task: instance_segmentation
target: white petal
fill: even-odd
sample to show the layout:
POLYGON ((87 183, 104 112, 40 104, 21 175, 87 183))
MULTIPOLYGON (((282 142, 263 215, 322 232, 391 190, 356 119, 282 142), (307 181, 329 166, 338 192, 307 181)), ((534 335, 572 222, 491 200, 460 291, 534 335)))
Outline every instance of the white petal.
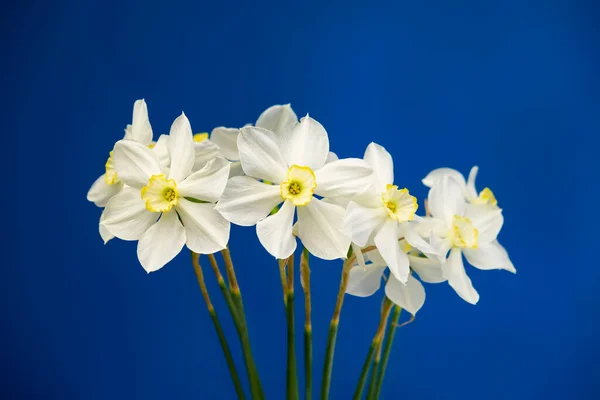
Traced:
POLYGON ((479 295, 472 285, 470 278, 466 275, 462 258, 461 250, 457 248, 453 248, 450 252, 449 256, 445 263, 442 266, 443 275, 448 281, 450 285, 462 299, 471 304, 476 304, 479 299, 479 295))
POLYGON ((115 168, 119 179, 129 186, 140 189, 148 184, 149 178, 153 175, 161 174, 161 170, 157 156, 147 146, 132 140, 121 140, 116 143, 113 155, 115 168))
POLYGON ((346 234, 356 243, 362 247, 366 246, 374 231, 384 223, 388 217, 387 211, 381 207, 375 208, 368 208, 354 202, 350 202, 346 210, 343 229, 346 234))
POLYGON ((218 145, 214 143, 210 140, 204 140, 201 142, 194 142, 194 163, 191 171, 197 171, 201 169, 210 161, 217 157, 221 156, 220 149, 218 145))
POLYGON ((407 281, 410 272, 408 256, 401 250, 398 241, 398 222, 392 219, 388 219, 381 227, 376 234, 374 238, 375 245, 386 262, 392 274, 400 281, 404 283, 407 281))
POLYGON ((364 159, 372 168, 377 176, 379 191, 384 191, 387 184, 392 184, 394 180, 393 161, 391 156, 384 147, 372 142, 368 145, 364 155, 364 159))
POLYGON ((461 188, 464 188, 466 185, 464 177, 461 173, 456 170, 449 168, 438 168, 438 169, 431 171, 422 181, 425 186, 432 188, 436 182, 441 180, 444 176, 449 176, 453 178, 460 184, 461 188))
POLYGON ((239 133, 239 129, 235 128, 218 127, 213 129, 210 136, 210 140, 217 145, 220 149, 221 155, 227 159, 232 161, 236 161, 240 159, 237 144, 237 140, 239 133))
POLYGON ((176 208, 183 222, 185 228, 187 241, 187 247, 193 251, 200 254, 210 254, 224 249, 227 245, 230 233, 230 223, 215 209, 215 205, 211 203, 197 203, 191 202, 185 199, 180 199, 176 208))
POLYGON ((444 176, 441 180, 430 189, 428 196, 428 203, 432 216, 444 220, 450 226, 454 215, 462 216, 464 213, 465 202, 462 188, 456 180, 448 176, 444 176))
POLYGON ((100 222, 107 228, 110 233, 123 240, 138 240, 143 233, 158 219, 159 214, 148 211, 144 202, 141 198, 139 190, 131 187, 125 187, 122 191, 113 197, 108 203, 103 213, 103 220, 100 222))
POLYGON ((425 254, 428 258, 437 259, 440 255, 436 252, 438 251, 426 241, 417 233, 418 227, 417 228, 418 222, 404 222, 399 225, 399 235, 403 237, 409 245, 415 248, 425 254))
POLYGON ((276 214, 270 216, 257 223, 256 228, 258 237, 260 242, 271 255, 278 259, 284 259, 290 256, 295 250, 297 245, 296 240, 292 233, 292 229, 295 207, 290 200, 286 200, 276 214))
POLYGON ((134 106, 132 120, 131 129, 126 129, 125 139, 129 139, 134 140, 142 144, 147 145, 151 143, 153 134, 149 120, 147 106, 144 100, 142 99, 135 101, 134 106))
POLYGON ((339 158, 336 153, 330 151, 328 154, 326 161, 326 164, 335 161, 337 161, 339 158))
POLYGON ((327 133, 321 124, 310 117, 306 116, 293 129, 289 129, 284 132, 282 136, 281 148, 284 158, 288 165, 306 166, 315 171, 319 169, 325 164, 329 151, 329 142, 327 133))
POLYGON ((273 132, 261 128, 253 127, 245 127, 240 130, 238 138, 238 147, 243 170, 249 176, 270 181, 278 184, 286 180, 288 167, 283 158, 277 138, 273 132))
POLYGON ((233 223, 242 226, 251 226, 263 219, 274 209, 274 207, 283 201, 280 192, 279 186, 262 183, 253 178, 243 176, 241 177, 234 177, 229 180, 222 196, 217 206, 217 210, 223 214, 223 216, 233 223))
POLYGON ((102 223, 104 219, 105 210, 103 210, 103 212, 100 218, 99 228, 99 232, 101 237, 103 240, 104 244, 106 244, 115 237, 102 223))
POLYGON ((180 252, 184 245, 186 240, 186 234, 182 225, 177 216, 177 212, 171 211, 162 214, 161 218, 143 234, 138 243, 137 252, 138 258, 142 266, 148 273, 159 270, 176 256, 180 252))
POLYGON ((465 208, 465 217, 468 217, 471 221, 473 225, 478 231, 478 242, 480 246, 491 242, 495 240, 503 225, 504 220, 501 209, 494 205, 488 204, 467 204, 465 208))
POLYGON ((87 201, 94 202, 96 206, 101 207, 105 207, 108 201, 122 189, 123 184, 119 182, 111 185, 107 184, 104 178, 104 175, 101 175, 93 184, 87 194, 87 201))
POLYGON ((346 257, 351 243, 350 238, 344 234, 342 228, 345 211, 342 207, 313 198, 307 205, 298 208, 298 227, 299 237, 310 253, 321 259, 330 260, 346 257))
POLYGON ((423 305, 425 300, 425 291, 421 283, 417 279, 412 276, 409 276, 406 285, 397 280, 393 275, 390 275, 387 283, 385 287, 386 296, 394 303, 407 311, 414 316, 423 305))
POLYGON ((230 178, 232 177, 241 176, 245 176, 244 172, 241 165, 241 162, 237 161, 236 162, 232 162, 230 166, 230 178))
POLYGON ((368 265, 364 268, 360 266, 356 266, 351 269, 349 273, 346 293, 352 295, 360 297, 368 297, 375 293, 380 287, 383 273, 387 266, 368 265))
POLYGON ((220 199, 226 186, 229 175, 229 169, 230 163, 225 159, 218 157, 210 161, 200 170, 191 174, 182 182, 178 186, 178 190, 181 196, 193 198, 214 203, 220 199))
POLYGON ((374 174, 372 169, 366 161, 356 158, 349 158, 336 161, 326 164, 321 168, 315 171, 315 175, 317 180, 316 194, 323 197, 351 197, 357 195, 366 191, 373 182, 374 174))
POLYGON ((173 123, 170 130, 168 145, 169 154, 171 162, 170 167, 169 178, 174 180, 178 183, 187 177, 191 171, 195 161, 195 150, 192 130, 188 119, 183 112, 173 123))
POLYGON ((473 166, 469 174, 466 186, 465 192, 466 198, 470 201, 474 201, 478 196, 477 191, 475 185, 475 181, 478 171, 478 166, 473 166))
POLYGON ((440 262, 423 257, 413 256, 409 254, 408 256, 411 268, 417 273, 422 281, 429 283, 440 283, 446 281, 443 275, 442 271, 442 267, 440 262))
POLYGON ((169 166, 170 162, 169 154, 168 149, 168 142, 169 136, 165 134, 160 135, 157 141, 154 146, 151 150, 155 153, 160 163, 161 167, 165 168, 169 166))
POLYGON ((478 249, 464 249, 463 251, 468 262, 475 267, 483 270, 502 269, 515 273, 517 273, 505 249, 496 241, 478 247, 478 249))
MULTIPOLYGON (((366 268, 365 258, 363 253, 362 252, 362 248, 355 243, 353 241, 351 244, 352 251, 355 256, 357 265, 363 268, 366 268)), ((382 266, 386 266, 384 263, 382 266)))
POLYGON ((267 129, 273 132, 277 135, 282 135, 283 132, 289 128, 294 126, 298 121, 298 119, 295 113, 292 109, 289 104, 285 105, 276 105, 269 108, 260 115, 255 125, 261 128, 267 129))

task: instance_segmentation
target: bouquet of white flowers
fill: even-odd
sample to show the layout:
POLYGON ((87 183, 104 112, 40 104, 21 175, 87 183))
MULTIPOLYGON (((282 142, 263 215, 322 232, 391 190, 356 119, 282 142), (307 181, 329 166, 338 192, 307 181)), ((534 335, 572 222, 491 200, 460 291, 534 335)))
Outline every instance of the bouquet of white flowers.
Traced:
POLYGON ((299 267, 305 302, 304 348, 305 398, 312 398, 312 339, 309 259, 311 255, 326 260, 343 259, 340 285, 328 335, 320 398, 328 398, 339 321, 345 293, 362 297, 373 295, 385 279, 385 291, 380 320, 357 384, 354 398, 378 399, 392 342, 402 309, 411 314, 410 322, 425 302, 423 283, 448 283, 463 300, 475 305, 480 298, 464 268, 463 255, 472 266, 483 270, 500 269, 516 272, 505 250, 496 239, 503 224, 503 216, 493 192, 487 187, 479 193, 474 186, 478 167, 473 167, 467 180, 456 170, 445 168, 435 169, 422 180, 430 188, 423 217, 417 215, 417 200, 409 191, 394 184, 393 157, 381 146, 370 142, 362 159, 354 158, 340 159, 330 150, 327 132, 321 124, 307 115, 299 121, 290 105, 276 105, 263 112, 255 123, 239 129, 219 127, 209 133, 193 134, 189 121, 183 112, 172 124, 169 135, 162 135, 154 142, 145 101, 139 100, 134 103, 133 120, 126 128, 124 138, 116 143, 105 165, 105 173, 95 181, 88 193, 87 199, 103 209, 99 224, 100 235, 106 243, 114 237, 138 242, 137 251, 140 264, 148 273, 162 268, 186 246, 190 249, 198 282, 216 330, 239 398, 244 398, 245 394, 225 337, 205 284, 199 255, 206 255, 215 274, 237 331, 242 349, 252 399, 265 398, 253 359, 240 288, 228 246, 231 223, 243 226, 255 226, 260 243, 278 262, 288 326, 287 399, 299 399, 294 330, 294 254, 300 239, 302 246, 299 267), (221 251, 227 284, 215 255, 221 251))

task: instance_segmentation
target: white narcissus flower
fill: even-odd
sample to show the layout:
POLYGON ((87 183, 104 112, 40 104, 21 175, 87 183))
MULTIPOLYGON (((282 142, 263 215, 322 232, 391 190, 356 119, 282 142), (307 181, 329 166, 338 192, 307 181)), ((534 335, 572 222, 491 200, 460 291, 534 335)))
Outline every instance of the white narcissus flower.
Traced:
POLYGON ((432 247, 415 232, 412 220, 418 207, 416 198, 410 195, 406 188, 400 189, 393 183, 394 179, 393 162, 391 155, 380 145, 371 142, 365 152, 364 159, 373 169, 375 173, 375 179, 369 189, 349 202, 346 212, 344 227, 345 231, 359 247, 363 248, 369 244, 375 244, 394 277, 402 283, 406 283, 409 278, 409 259, 400 247, 398 240, 402 237, 412 246, 433 257, 436 253, 432 247))
POLYGON ((121 140, 115 145, 114 156, 115 166, 119 177, 126 185, 121 192, 112 198, 107 204, 102 222, 105 228, 117 237, 126 240, 139 240, 137 251, 140 262, 147 272, 157 271, 175 257, 186 244, 189 249, 199 254, 210 254, 225 248, 229 238, 230 224, 214 207, 221 196, 226 185, 229 173, 229 161, 219 157, 212 159, 200 170, 192 173, 195 157, 192 132, 188 118, 183 114, 173 122, 168 140, 168 151, 171 162, 168 170, 160 164, 158 156, 144 145, 130 140, 121 140))
POLYGON ((425 218, 419 225, 422 234, 429 234, 432 246, 437 249, 439 254, 449 254, 442 266, 443 275, 461 298, 472 304, 476 304, 479 299, 479 295, 472 285, 471 281, 465 271, 462 259, 463 254, 471 265, 482 270, 503 269, 517 273, 506 251, 497 241, 497 236, 503 224, 502 210, 493 204, 466 204, 464 197, 463 186, 451 176, 444 175, 434 181, 428 195, 428 203, 432 218, 425 218))
MULTIPOLYGON (((122 190, 124 184, 119 178, 116 172, 114 165, 113 151, 110 151, 109 157, 105 165, 105 173, 98 178, 93 184, 87 194, 88 201, 93 202, 99 207, 104 208, 110 199, 122 190)), ((147 106, 144 99, 135 101, 133 110, 132 123, 125 128, 125 134, 123 139, 135 141, 141 144, 149 147, 153 147, 152 137, 153 138, 152 128, 149 121, 147 106)), ((101 224, 99 227, 100 234, 105 244, 114 237, 101 224)))
POLYGON ((231 178, 217 207, 220 212, 233 223, 244 226, 256 225, 257 233, 260 241, 270 254, 279 259, 285 259, 293 253, 297 246, 293 231, 294 213, 298 210, 297 234, 307 249, 314 255, 323 259, 345 258, 350 245, 350 239, 342 230, 344 208, 324 201, 313 196, 330 197, 348 197, 361 193, 370 183, 373 173, 371 167, 362 159, 344 159, 325 163, 329 155, 329 142, 327 133, 320 123, 306 115, 293 129, 286 129, 280 136, 267 129, 252 127, 242 127, 237 141, 242 167, 246 175, 231 178), (283 202, 277 212, 269 216, 270 211, 283 202))
POLYGON ((463 191, 466 201, 471 204, 486 204, 497 205, 497 200, 493 192, 486 186, 479 194, 475 186, 475 181, 478 171, 478 166, 473 166, 470 172, 467 181, 461 173, 456 170, 449 168, 439 168, 432 171, 422 180, 423 184, 428 187, 431 188, 435 182, 440 180, 444 176, 450 176, 460 185, 463 191))

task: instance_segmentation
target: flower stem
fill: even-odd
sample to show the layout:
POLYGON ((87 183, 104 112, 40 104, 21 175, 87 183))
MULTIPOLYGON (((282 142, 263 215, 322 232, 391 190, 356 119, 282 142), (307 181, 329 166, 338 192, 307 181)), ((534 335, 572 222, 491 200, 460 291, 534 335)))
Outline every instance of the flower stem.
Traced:
POLYGON ((287 301, 285 305, 288 329, 287 334, 287 380, 286 384, 287 392, 287 399, 297 400, 299 398, 299 394, 297 374, 297 367, 295 349, 295 335, 294 312, 294 253, 288 258, 287 291, 286 293, 287 301))
POLYGON ((383 352, 383 357, 377 375, 377 381, 375 393, 373 399, 378 399, 381 391, 383 380, 387 366, 391 348, 394 338, 397 325, 402 309, 402 308, 398 306, 394 306, 390 324, 387 331, 386 340, 383 352))
POLYGON ((239 288, 228 249, 221 251, 225 262, 230 288, 228 289, 219 269, 216 259, 213 254, 208 256, 218 281, 219 286, 234 321, 234 325, 241 344, 244 360, 249 380, 252 397, 254 399, 264 399, 264 395, 252 354, 243 307, 240 289, 239 288))
POLYGON ((213 323, 229 369, 236 393, 239 399, 245 399, 245 398, 241 382, 227 342, 217 315, 212 303, 206 286, 202 269, 199 260, 199 255, 193 252, 191 252, 192 261, 199 286, 207 306, 207 308, 213 323))
POLYGON ((333 362, 340 315, 345 293, 347 288, 349 272, 356 257, 349 254, 349 258, 344 262, 338 294, 334 311, 330 324, 323 370, 321 392, 321 400, 327 400, 329 396, 333 362))
POLYGON ((301 284, 304 292, 305 304, 305 315, 304 338, 304 353, 305 375, 305 400, 312 400, 312 337, 311 308, 310 274, 309 259, 309 251, 304 247, 301 257, 300 265, 301 275, 301 284))
POLYGON ((287 311, 287 278, 286 267, 289 260, 289 258, 284 260, 278 258, 278 262, 282 287, 283 293, 283 300, 287 311))
POLYGON ((376 346, 375 351, 376 351, 369 385, 367 397, 369 400, 374 398, 378 379, 380 361, 381 357, 382 343, 384 339, 388 318, 393 305, 391 301, 386 297, 384 297, 384 301, 381 313, 381 317, 376 334, 373 340, 373 344, 376 346))

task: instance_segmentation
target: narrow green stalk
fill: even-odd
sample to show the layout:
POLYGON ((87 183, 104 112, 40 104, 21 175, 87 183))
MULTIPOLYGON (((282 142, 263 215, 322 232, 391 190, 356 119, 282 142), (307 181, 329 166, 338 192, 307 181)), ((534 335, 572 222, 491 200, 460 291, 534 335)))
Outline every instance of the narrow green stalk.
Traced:
POLYGON ((370 400, 374 397, 376 390, 376 384, 380 361, 381 355, 381 349, 382 347, 381 342, 378 342, 375 357, 373 361, 372 371, 370 379, 369 386, 367 392, 367 399, 370 400))
POLYGON ((287 371, 286 384, 287 400, 296 400, 299 398, 299 394, 297 374, 297 366, 295 350, 295 335, 294 312, 294 255, 292 254, 288 260, 287 287, 287 301, 285 304, 288 329, 287 332, 287 371))
POLYGON ((221 273, 214 255, 209 255, 212 267, 217 277, 218 283, 234 322, 235 328, 241 343, 245 366, 247 371, 252 397, 254 399, 263 399, 265 398, 252 354, 242 302, 241 293, 233 270, 233 266, 228 250, 226 255, 223 249, 223 257, 225 261, 230 288, 228 289, 221 273))
POLYGON ((310 277, 309 256, 308 249, 304 248, 302 253, 300 265, 301 273, 301 282, 304 293, 305 303, 305 314, 304 337, 304 354, 305 376, 305 400, 312 400, 312 331, 311 314, 312 310, 311 303, 310 277))
POLYGON ((228 344, 223 331, 219 320, 211 300, 206 286, 202 269, 199 260, 199 255, 192 252, 192 261, 198 283, 207 306, 207 308, 213 323, 229 369, 236 393, 239 399, 245 399, 245 397, 240 379, 228 344))
POLYGON ((377 331, 372 343, 375 347, 375 351, 376 351, 371 374, 371 379, 369 385, 367 397, 368 399, 372 399, 376 391, 377 380, 381 356, 382 344, 384 339, 386 327, 393 304, 386 296, 384 300, 381 312, 381 316, 377 331))
POLYGON ((353 400, 360 400, 365 386, 367 377, 371 366, 374 353, 379 344, 372 343, 369 348, 361 373, 353 398, 353 400))
POLYGON ((375 393, 373 399, 378 399, 380 394, 385 373, 387 366, 391 348, 394 338, 397 326, 398 321, 402 310, 402 308, 398 306, 394 306, 394 308, 391 319, 391 322, 388 328, 386 340, 383 352, 383 357, 377 375, 377 381, 375 393))
POLYGON ((334 355, 340 316, 346 290, 347 289, 349 272, 355 259, 356 258, 349 253, 349 257, 344 263, 335 309, 330 323, 322 378, 321 393, 321 400, 327 400, 329 396, 334 355))

